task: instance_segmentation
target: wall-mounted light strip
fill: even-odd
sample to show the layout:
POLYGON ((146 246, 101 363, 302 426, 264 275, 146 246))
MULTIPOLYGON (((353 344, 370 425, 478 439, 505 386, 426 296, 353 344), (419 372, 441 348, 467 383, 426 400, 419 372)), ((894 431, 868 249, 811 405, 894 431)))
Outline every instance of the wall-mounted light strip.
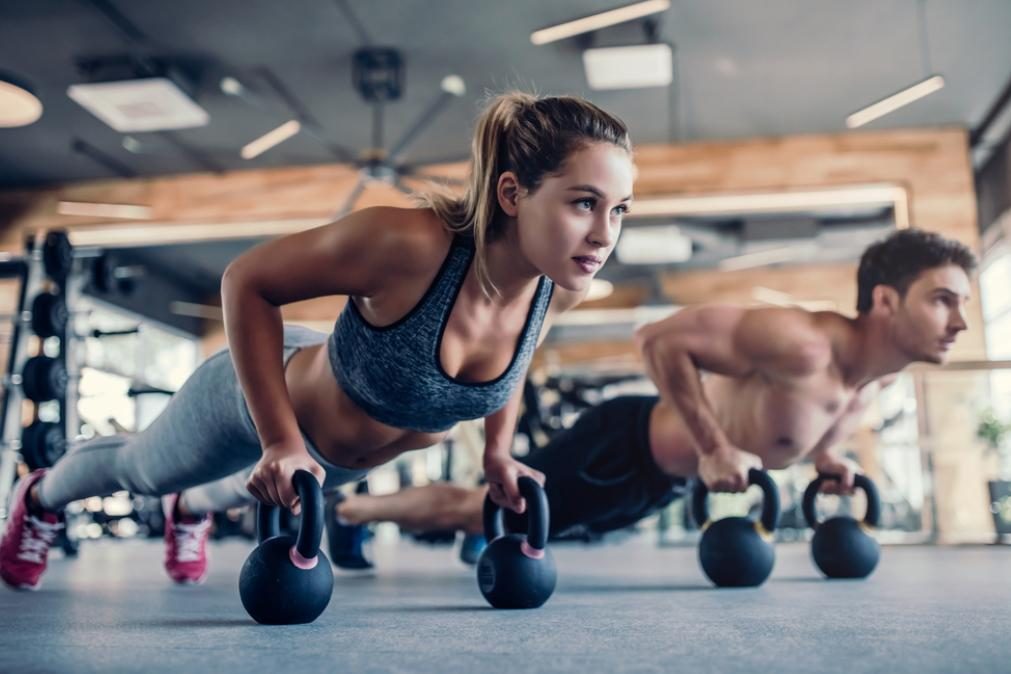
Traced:
POLYGON ((301 130, 301 125, 299 121, 292 119, 246 145, 241 149, 240 156, 244 159, 249 160, 258 156, 295 135, 301 130))
POLYGON ((718 265, 720 269, 725 271, 740 270, 796 260, 803 257, 811 257, 818 252, 817 242, 812 241, 800 244, 787 246, 781 246, 753 252, 721 260, 718 265))
POLYGON ((60 201, 57 204, 57 211, 60 215, 124 219, 149 220, 152 215, 152 209, 147 206, 125 204, 60 201))
POLYGON ((667 10, 670 6, 670 0, 646 0, 560 24, 538 30, 532 33, 530 37, 532 44, 541 45, 637 19, 667 10))
POLYGON ((768 212, 785 213, 837 206, 872 205, 893 206, 896 228, 905 228, 909 226, 906 190, 902 186, 887 184, 870 184, 831 188, 764 192, 692 195, 636 199, 630 218, 700 215, 706 214, 715 215, 768 212))
POLYGON ((851 128, 857 128, 894 111, 943 88, 945 83, 943 77, 939 75, 934 75, 905 89, 872 104, 852 114, 846 118, 846 127, 851 128))

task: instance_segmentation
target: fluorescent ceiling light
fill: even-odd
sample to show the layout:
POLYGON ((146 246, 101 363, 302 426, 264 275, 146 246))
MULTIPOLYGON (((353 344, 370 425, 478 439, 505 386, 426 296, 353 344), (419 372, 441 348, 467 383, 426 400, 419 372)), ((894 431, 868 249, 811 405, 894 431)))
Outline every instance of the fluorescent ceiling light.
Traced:
POLYGON ((803 256, 809 256, 817 252, 817 243, 812 241, 794 245, 770 248, 725 259, 719 262, 719 268, 726 271, 739 270, 792 261, 803 256))
POLYGON ((683 234, 677 226, 669 225, 667 226, 641 227, 629 227, 623 231, 617 245, 616 251, 619 261, 625 264, 667 264, 688 261, 692 255, 692 239, 683 234))
POLYGON ((210 119, 208 113, 198 105, 171 80, 163 77, 154 77, 123 81, 72 85, 67 90, 68 96, 118 132, 126 133, 181 129, 206 125, 210 119))
POLYGON ((240 154, 243 159, 249 160, 256 157, 286 140, 298 133, 302 127, 297 120, 290 120, 244 146, 241 150, 240 154))
POLYGON ((152 209, 147 206, 124 204, 59 201, 57 205, 57 212, 62 215, 93 217, 99 217, 146 220, 151 218, 152 209))
POLYGON ((846 118, 846 127, 851 128, 857 128, 894 111, 943 88, 945 83, 943 77, 939 75, 934 75, 899 92, 872 104, 852 114, 846 118))
POLYGON ((667 10, 670 6, 670 0, 646 0, 560 24, 538 30, 531 34, 531 42, 536 45, 540 45, 594 31, 610 26, 630 21, 667 10))
POLYGON ((587 80, 591 88, 596 90, 641 88, 667 86, 671 83, 673 78, 672 51, 669 45, 661 43, 652 44, 588 49, 583 52, 583 59, 587 80))
POLYGON ((25 87, 4 78, 0 79, 0 127, 7 128, 26 126, 35 122, 41 117, 43 110, 42 102, 30 91, 25 87))

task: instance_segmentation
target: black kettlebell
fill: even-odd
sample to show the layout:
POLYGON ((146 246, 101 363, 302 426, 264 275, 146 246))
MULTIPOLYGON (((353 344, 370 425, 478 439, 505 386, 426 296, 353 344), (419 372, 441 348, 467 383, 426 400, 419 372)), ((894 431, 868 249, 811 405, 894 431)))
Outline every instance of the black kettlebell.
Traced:
POLYGON ((761 585, 771 573, 775 559, 773 543, 773 533, 777 527, 780 511, 779 495, 776 484, 765 471, 752 468, 749 472, 749 484, 760 486, 764 495, 761 517, 757 521, 746 517, 729 517, 714 522, 709 519, 707 500, 708 489, 701 479, 697 481, 694 489, 692 506, 695 519, 703 533, 698 549, 700 563, 705 573, 715 585, 722 587, 749 587, 761 585))
POLYGON ((333 576, 329 560, 320 549, 324 520, 324 512, 322 491, 315 477, 306 470, 297 470, 292 479, 301 501, 301 525, 297 538, 279 533, 279 508, 259 503, 257 514, 259 545, 250 553, 241 570, 239 587, 242 604, 253 619, 262 624, 300 624, 313 622, 325 609, 331 598, 333 587, 333 576))
POLYGON ((839 476, 821 474, 806 488, 803 499, 803 510, 806 521, 815 531, 811 543, 812 556, 819 569, 829 578, 865 578, 875 569, 880 557, 880 545, 869 533, 878 526, 880 515, 880 498, 874 482, 862 474, 855 475, 854 485, 866 493, 867 507, 864 519, 859 521, 849 516, 836 516, 819 523, 815 506, 815 499, 823 482, 827 480, 838 480, 839 476))
POLYGON ((543 488, 532 478, 525 476, 519 478, 519 489, 527 503, 526 513, 528 526, 526 534, 504 533, 501 509, 487 497, 484 504, 483 519, 485 535, 489 542, 478 559, 477 574, 479 588, 486 600, 495 608, 537 608, 544 604, 552 594, 556 585, 557 575, 553 556, 546 546, 549 528, 549 515, 548 502, 543 488))

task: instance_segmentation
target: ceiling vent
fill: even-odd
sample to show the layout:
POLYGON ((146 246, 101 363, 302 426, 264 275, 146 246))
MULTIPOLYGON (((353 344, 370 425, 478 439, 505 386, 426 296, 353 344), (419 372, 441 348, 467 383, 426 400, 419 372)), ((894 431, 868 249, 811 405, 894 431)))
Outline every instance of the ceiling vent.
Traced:
POLYGON ((202 126, 209 122, 209 114, 193 101, 189 93, 191 86, 182 73, 159 62, 151 60, 137 61, 128 56, 109 59, 96 59, 78 65, 90 82, 71 85, 67 91, 68 96, 118 132, 131 133, 174 130, 202 126))

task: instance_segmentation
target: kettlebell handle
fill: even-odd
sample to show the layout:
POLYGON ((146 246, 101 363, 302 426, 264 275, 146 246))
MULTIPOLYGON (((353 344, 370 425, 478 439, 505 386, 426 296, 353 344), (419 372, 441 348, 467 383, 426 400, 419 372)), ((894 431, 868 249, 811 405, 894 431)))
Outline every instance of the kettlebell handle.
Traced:
MULTIPOLYGON (((319 552, 324 524, 324 502, 321 488, 315 476, 306 470, 298 469, 293 476, 293 485, 298 493, 301 503, 301 523, 295 547, 299 555, 306 560, 314 559, 319 552)), ((257 509, 258 539, 259 543, 279 535, 280 508, 260 502, 257 509)))
MULTIPOLYGON (((879 493, 873 481, 863 474, 855 474, 854 479, 855 487, 865 492, 867 503, 867 509, 862 523, 870 527, 877 527, 879 523, 881 506, 879 493)), ((840 475, 820 474, 807 486, 803 496, 802 507, 806 523, 815 530, 819 525, 815 504, 816 498, 823 483, 828 480, 840 481, 840 475)))
MULTIPOLYGON (((754 468, 750 468, 748 476, 749 485, 756 485, 760 487, 763 493, 763 503, 761 515, 759 519, 765 531, 772 533, 778 525, 780 510, 779 492, 775 482, 766 471, 754 468)), ((692 510, 696 523, 700 528, 704 528, 710 523, 710 519, 707 501, 709 490, 702 480, 698 479, 694 488, 692 498, 692 510)))
MULTIPOLYGON (((521 476, 518 481, 519 490, 527 503, 526 515, 527 521, 527 545, 536 550, 543 550, 547 544, 549 525, 549 507, 546 495, 542 486, 529 476, 521 476)), ((485 500, 483 508, 483 523, 486 538, 489 542, 504 535, 504 529, 501 509, 488 495, 485 500)))

